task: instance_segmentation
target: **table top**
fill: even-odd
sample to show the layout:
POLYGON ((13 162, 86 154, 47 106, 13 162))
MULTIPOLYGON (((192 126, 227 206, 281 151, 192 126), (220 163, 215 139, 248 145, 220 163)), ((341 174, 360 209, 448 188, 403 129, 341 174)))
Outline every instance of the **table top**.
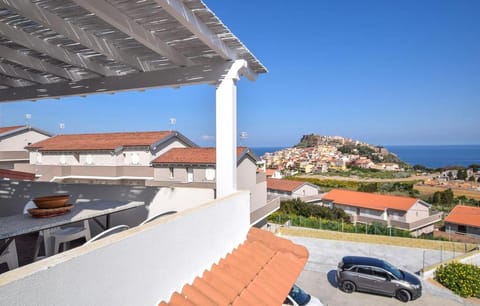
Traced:
POLYGON ((118 212, 130 209, 144 205, 144 202, 138 201, 110 201, 98 200, 100 201, 82 202, 75 203, 71 211, 65 214, 57 216, 45 218, 34 218, 29 214, 22 214, 3 217, 0 217, 0 239, 5 239, 29 233, 36 232, 50 228, 64 225, 118 212))

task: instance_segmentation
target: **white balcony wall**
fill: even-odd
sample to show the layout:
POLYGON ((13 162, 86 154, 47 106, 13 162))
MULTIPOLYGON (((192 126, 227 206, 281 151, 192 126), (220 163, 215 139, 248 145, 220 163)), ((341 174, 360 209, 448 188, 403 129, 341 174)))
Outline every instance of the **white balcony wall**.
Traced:
POLYGON ((32 264, 4 273, 0 275, 0 296, 2 305, 16 306, 27 305, 47 306, 64 305, 74 306, 95 305, 157 305, 160 300, 168 300, 174 291, 180 291, 185 283, 190 283, 199 275, 245 240, 249 227, 249 192, 238 192, 188 211, 160 219, 141 227, 135 227, 125 232, 109 237, 87 246, 82 246, 32 264))

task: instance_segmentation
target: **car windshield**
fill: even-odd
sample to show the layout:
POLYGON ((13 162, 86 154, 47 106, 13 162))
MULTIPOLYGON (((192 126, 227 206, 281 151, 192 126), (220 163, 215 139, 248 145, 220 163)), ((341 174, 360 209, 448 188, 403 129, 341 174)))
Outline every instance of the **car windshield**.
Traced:
POLYGON ((396 278, 401 279, 403 279, 403 273, 397 268, 388 262, 386 261, 384 261, 385 267, 386 270, 393 274, 396 278))
POLYGON ((289 295, 299 306, 306 305, 310 300, 310 295, 305 292, 300 288, 294 284, 291 290, 290 291, 289 295))

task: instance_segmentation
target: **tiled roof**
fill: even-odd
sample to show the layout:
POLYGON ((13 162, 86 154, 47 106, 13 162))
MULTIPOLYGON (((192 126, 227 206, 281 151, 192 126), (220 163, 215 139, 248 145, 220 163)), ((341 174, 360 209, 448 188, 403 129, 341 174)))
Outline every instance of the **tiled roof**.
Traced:
MULTIPOLYGON (((173 148, 152 161, 152 164, 163 164, 161 163, 170 164, 216 164, 216 148, 212 147, 204 148, 195 147, 197 148, 173 148)), ((244 152, 248 149, 244 147, 237 147, 237 157, 240 158, 244 152)))
POLYGON ((149 146, 166 137, 173 134, 169 131, 159 131, 155 132, 135 132, 113 133, 78 134, 58 135, 31 145, 26 148, 37 148, 41 151, 74 151, 97 150, 113 150, 120 147, 135 146, 149 146))
POLYGON ((286 239, 278 237, 269 232, 255 228, 251 228, 247 236, 247 240, 218 263, 213 265, 211 269, 204 271, 202 277, 197 277, 191 285, 185 285, 180 293, 174 292, 168 302, 162 301, 158 306, 171 305, 281 305, 301 272, 308 258, 308 252, 305 247, 297 245, 286 239))
POLYGON ((332 201, 336 204, 346 205, 383 211, 388 208, 403 211, 408 211, 417 201, 417 199, 410 197, 406 197, 382 195, 371 193, 360 192, 336 189, 333 189, 324 196, 323 199, 332 201))
POLYGON ((480 227, 480 208, 478 207, 466 206, 462 205, 458 205, 454 207, 454 208, 445 219, 445 222, 453 223, 458 224, 477 227, 480 227))
POLYGON ((305 182, 293 180, 278 179, 268 178, 267 181, 267 189, 282 191, 292 192, 296 190, 305 184, 307 183, 305 182))
POLYGON ((30 180, 30 181, 35 179, 35 174, 33 173, 24 172, 11 170, 5 169, 0 169, 0 177, 5 178, 16 180, 30 180))
POLYGON ((0 134, 4 134, 3 133, 19 129, 23 127, 26 127, 24 126, 11 126, 9 127, 0 127, 0 134))

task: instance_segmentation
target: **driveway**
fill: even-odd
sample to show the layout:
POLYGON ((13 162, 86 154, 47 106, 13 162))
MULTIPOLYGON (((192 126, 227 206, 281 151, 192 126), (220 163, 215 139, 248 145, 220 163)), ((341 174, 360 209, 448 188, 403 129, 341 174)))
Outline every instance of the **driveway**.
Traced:
MULTIPOLYGON (((382 258, 402 269, 412 272, 418 272, 423 266, 427 266, 452 257, 453 253, 414 248, 389 246, 385 245, 318 239, 301 237, 287 236, 287 238, 298 244, 303 245, 307 248, 310 254, 309 259, 297 281, 297 284, 311 294, 318 297, 325 305, 335 306, 352 305, 402 305, 403 303, 393 298, 357 292, 350 294, 344 293, 337 288, 335 273, 337 265, 343 256, 348 255, 370 256, 382 258)), ((422 280, 423 290, 422 297, 414 301, 409 302, 408 305, 439 305, 443 306, 458 305, 479 305, 470 300, 466 300, 452 293, 448 290, 437 286, 428 281, 422 280)))

